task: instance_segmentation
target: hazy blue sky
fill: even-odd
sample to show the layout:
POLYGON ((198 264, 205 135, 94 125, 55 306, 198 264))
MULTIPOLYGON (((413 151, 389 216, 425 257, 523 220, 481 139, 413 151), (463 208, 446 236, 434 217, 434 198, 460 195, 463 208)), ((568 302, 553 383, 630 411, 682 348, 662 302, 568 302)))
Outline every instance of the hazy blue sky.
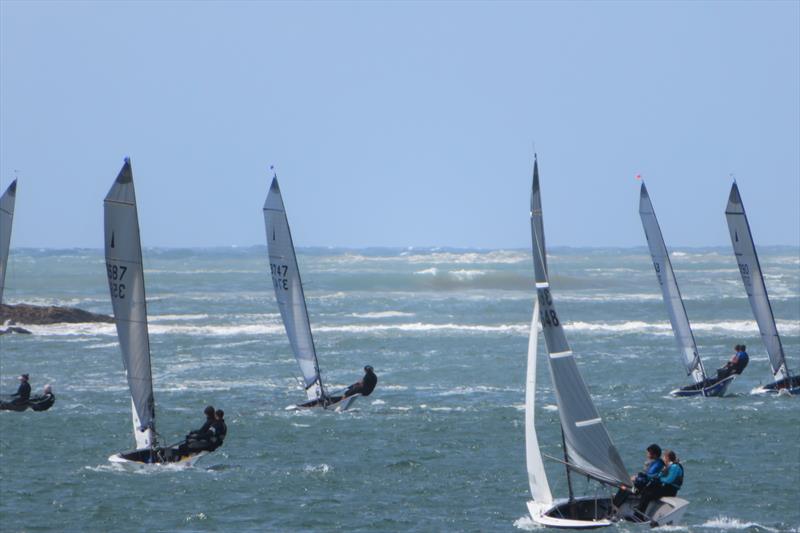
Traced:
POLYGON ((729 242, 723 213, 732 171, 737 176, 757 244, 800 244, 800 4, 796 2, 443 3, 21 2, 2 0, 0 8, 0 188, 21 172, 12 246, 102 247, 102 201, 126 154, 132 157, 144 246, 251 245, 265 242, 261 207, 267 191, 269 164, 277 166, 296 245, 441 245, 496 248, 529 246, 528 208, 533 141, 539 154, 548 245, 645 245, 639 218, 637 172, 645 177, 669 245, 722 245, 729 242))

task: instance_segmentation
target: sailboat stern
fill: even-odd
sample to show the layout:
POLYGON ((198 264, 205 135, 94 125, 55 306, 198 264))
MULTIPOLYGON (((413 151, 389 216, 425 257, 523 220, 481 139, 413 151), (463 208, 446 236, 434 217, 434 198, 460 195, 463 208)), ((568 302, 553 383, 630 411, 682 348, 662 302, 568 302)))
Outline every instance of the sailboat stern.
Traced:
POLYGON ((687 500, 677 497, 664 497, 652 503, 648 506, 647 513, 650 518, 650 525, 654 527, 672 525, 681 521, 689 504, 687 500))
POLYGON ((777 380, 771 383, 757 387, 751 391, 751 394, 756 395, 770 394, 777 395, 792 395, 792 396, 800 394, 800 374, 786 378, 777 380))

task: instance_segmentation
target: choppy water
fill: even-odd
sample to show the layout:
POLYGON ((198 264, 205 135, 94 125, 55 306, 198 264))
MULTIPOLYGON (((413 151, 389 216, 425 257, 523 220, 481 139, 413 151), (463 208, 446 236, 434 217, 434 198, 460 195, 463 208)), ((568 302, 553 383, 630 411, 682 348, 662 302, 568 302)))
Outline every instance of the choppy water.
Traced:
MULTIPOLYGON (((105 458, 132 445, 129 401, 113 324, 32 326, 35 335, 0 337, 0 385, 9 393, 17 373, 30 372, 36 391, 47 381, 53 384, 59 401, 48 413, 0 413, 0 526, 5 531, 195 531, 218 530, 508 531, 535 528, 526 515, 527 488, 523 434, 525 356, 532 303, 532 267, 528 251, 398 250, 304 250, 300 258, 321 365, 328 384, 345 385, 359 378, 362 365, 372 363, 381 379, 377 391, 344 415, 284 411, 302 396, 267 274, 265 248, 219 250, 145 250, 145 262, 159 432, 172 441, 202 422, 201 410, 208 402, 226 410, 230 433, 224 447, 188 471, 165 469, 135 473, 112 469, 105 458)), ((671 399, 667 391, 686 383, 646 250, 555 249, 550 256, 553 292, 584 376, 631 473, 641 466, 643 448, 652 441, 676 449, 686 466, 687 480, 681 495, 692 501, 681 530, 800 531, 800 398, 759 398, 747 393, 769 377, 768 363, 729 249, 683 250, 672 257, 706 367, 715 368, 739 341, 748 345, 752 363, 724 399, 671 399)), ((14 250, 5 294, 9 303, 63 304, 111 313, 102 257, 96 250, 43 251, 14 250)), ((792 369, 800 370, 800 258, 796 249, 761 249, 769 292, 792 369)), ((557 415, 545 365, 540 365, 537 423, 545 453, 560 454, 557 415)), ((562 469, 549 464, 550 483, 556 496, 567 492, 562 469)), ((594 492, 595 488, 580 480, 577 490, 594 492)))

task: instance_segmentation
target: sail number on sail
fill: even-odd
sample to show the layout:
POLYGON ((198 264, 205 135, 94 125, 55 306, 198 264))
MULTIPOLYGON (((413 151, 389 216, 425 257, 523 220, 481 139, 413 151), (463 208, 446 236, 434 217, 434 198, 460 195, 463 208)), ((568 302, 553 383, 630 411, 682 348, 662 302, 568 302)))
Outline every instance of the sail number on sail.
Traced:
POLYGON ((286 277, 288 270, 288 266, 279 264, 271 263, 270 265, 271 269, 271 273, 274 285, 276 289, 289 290, 288 283, 288 278, 286 277))
POLYGON ((125 299, 126 287, 122 282, 128 267, 120 265, 116 265, 111 263, 107 263, 107 273, 109 280, 112 297, 116 298, 125 299))
POLYGON ((538 292, 538 296, 541 308, 540 309, 540 319, 543 326, 551 326, 556 327, 560 325, 560 323, 555 309, 545 309, 545 307, 551 307, 553 303, 549 289, 540 289, 538 292))

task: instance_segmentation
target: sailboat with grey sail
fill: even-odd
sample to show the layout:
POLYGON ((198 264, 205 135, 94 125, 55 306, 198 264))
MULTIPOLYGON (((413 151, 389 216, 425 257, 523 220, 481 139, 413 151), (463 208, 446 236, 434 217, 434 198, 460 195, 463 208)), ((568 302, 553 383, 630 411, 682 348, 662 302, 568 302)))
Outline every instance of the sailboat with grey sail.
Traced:
POLYGON ((126 159, 104 201, 104 225, 106 270, 119 344, 131 399, 131 408, 135 449, 109 456, 109 462, 125 465, 163 464, 176 464, 191 465, 209 452, 205 450, 199 451, 187 451, 176 445, 159 446, 156 429, 156 418, 144 277, 137 206, 130 158, 126 159))
POLYGON ((267 244, 272 282, 281 317, 292 349, 300 369, 302 384, 307 396, 307 401, 294 405, 289 405, 287 409, 321 408, 342 411, 348 409, 360 394, 345 397, 341 395, 331 395, 323 383, 316 349, 311 329, 307 306, 295 250, 284 204, 276 173, 273 177, 263 209, 267 244))
POLYGON ((532 249, 537 297, 535 301, 529 338, 525 414, 526 460, 531 497, 528 507, 532 520, 546 527, 577 529, 586 529, 610 526, 621 521, 654 525, 674 524, 681 519, 688 505, 686 500, 676 497, 663 497, 650 503, 643 514, 635 512, 635 505, 639 503, 639 495, 633 494, 618 509, 614 506, 610 490, 631 484, 626 468, 592 399, 567 340, 561 318, 557 312, 549 280, 543 223, 538 167, 535 159, 531 197, 531 219, 532 249), (553 498, 548 481, 535 427, 537 342, 539 325, 541 325, 546 344, 548 366, 557 404, 560 422, 564 455, 563 460, 549 457, 566 467, 569 494, 567 498, 553 498), (570 477, 574 473, 585 476, 609 490, 608 494, 589 496, 574 496, 570 477))
POLYGON ((773 381, 755 388, 752 392, 756 394, 775 394, 783 392, 795 395, 800 393, 800 374, 792 375, 789 369, 783 345, 779 335, 761 267, 756 250, 751 230, 738 186, 735 180, 731 187, 725 212, 727 223, 738 268, 752 311, 757 323, 762 341, 768 353, 773 381))
POLYGON ((695 383, 673 390, 670 394, 676 397, 716 397, 724 395, 736 376, 727 376, 721 379, 707 375, 698 351, 695 339, 660 227, 644 181, 641 182, 639 212, 657 278, 662 292, 663 300, 666 306, 675 338, 681 355, 681 360, 687 374, 695 383))

